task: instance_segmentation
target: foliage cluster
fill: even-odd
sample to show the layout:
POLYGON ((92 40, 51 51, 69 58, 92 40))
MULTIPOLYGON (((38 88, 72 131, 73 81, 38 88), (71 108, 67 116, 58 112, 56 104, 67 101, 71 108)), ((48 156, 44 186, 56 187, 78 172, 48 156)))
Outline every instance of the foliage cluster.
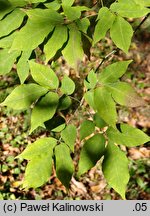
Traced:
MULTIPOLYGON (((76 87, 74 82, 70 77, 65 74, 59 77, 52 68, 52 63, 61 56, 65 59, 69 66, 77 71, 79 63, 83 58, 85 53, 89 57, 89 49, 106 36, 106 33, 110 32, 110 37, 118 49, 128 53, 134 31, 131 25, 128 21, 128 18, 139 18, 147 15, 150 11, 150 0, 119 0, 114 2, 106 7, 105 2, 101 1, 101 7, 80 5, 73 0, 55 0, 51 1, 47 0, 0 0, 0 75, 4 75, 10 72, 15 62, 18 76, 20 80, 20 85, 16 87, 4 101, 0 106, 6 106, 18 110, 32 109, 31 116, 31 123, 30 134, 38 127, 43 127, 58 135, 53 137, 47 137, 39 139, 25 149, 17 158, 23 158, 29 161, 25 173, 24 188, 38 187, 44 184, 48 179, 51 173, 53 163, 56 170, 57 176, 64 185, 69 189, 69 183, 74 172, 74 168, 73 161, 71 156, 74 152, 74 147, 77 136, 77 130, 75 126, 69 122, 63 113, 68 111, 72 106, 72 101, 76 87), (42 51, 42 59, 37 59, 37 50, 42 51), (27 83, 28 78, 32 76, 32 81, 27 83)), ((125 194, 126 186, 129 180, 128 159, 125 154, 121 149, 122 146, 131 147, 140 145, 149 141, 149 137, 141 131, 126 124, 118 122, 116 104, 131 107, 143 106, 144 102, 129 84, 119 80, 126 71, 132 60, 127 60, 113 63, 101 70, 97 70, 91 69, 86 78, 82 87, 84 89, 84 95, 80 102, 81 107, 84 99, 95 112, 91 119, 84 120, 80 127, 79 136, 80 140, 83 145, 81 151, 77 174, 77 178, 92 168, 102 157, 102 169, 105 177, 109 185, 113 188, 125 199, 125 194)))

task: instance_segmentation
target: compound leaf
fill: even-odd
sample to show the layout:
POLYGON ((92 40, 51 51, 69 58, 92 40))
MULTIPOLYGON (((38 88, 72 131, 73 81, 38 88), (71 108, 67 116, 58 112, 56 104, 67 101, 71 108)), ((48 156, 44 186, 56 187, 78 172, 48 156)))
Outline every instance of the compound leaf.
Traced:
POLYGON ((69 188, 69 184, 73 173, 74 171, 74 167, 72 159, 70 155, 70 151, 68 147, 65 143, 61 143, 60 145, 56 146, 55 150, 56 166, 56 172, 57 176, 62 183, 67 189, 69 188))
POLYGON ((86 172, 94 166, 97 162, 103 155, 105 150, 105 139, 102 134, 96 134, 85 142, 81 150, 79 162, 78 176, 79 176, 86 172))
POLYGON ((125 198, 125 196, 126 186, 129 180, 129 179, 128 160, 126 156, 119 148, 111 142, 109 142, 106 149, 104 156, 104 159, 102 165, 103 172, 106 179, 109 185, 117 192, 121 195, 124 200, 125 198))
POLYGON ((29 17, 29 18, 26 24, 18 33, 14 40, 12 45, 11 50, 22 50, 22 51, 26 50, 30 50, 35 49, 38 45, 42 43, 46 36, 53 30, 55 25, 60 24, 63 22, 63 19, 61 15, 55 11, 50 9, 34 9, 30 10, 25 10, 25 11, 29 17))
POLYGON ((47 89, 36 84, 32 84, 34 83, 30 84, 24 84, 16 87, 11 93, 5 100, 1 105, 10 107, 11 108, 18 110, 25 109, 29 108, 32 103, 37 100, 40 96, 44 95, 47 91, 47 89))

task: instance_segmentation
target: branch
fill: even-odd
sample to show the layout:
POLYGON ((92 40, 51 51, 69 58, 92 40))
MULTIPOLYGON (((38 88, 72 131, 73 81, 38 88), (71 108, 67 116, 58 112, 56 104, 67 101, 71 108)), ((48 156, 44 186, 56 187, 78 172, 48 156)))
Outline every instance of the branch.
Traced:
POLYGON ((134 36, 135 34, 140 28, 143 24, 148 18, 150 15, 150 13, 148 13, 145 17, 135 29, 134 32, 134 36))

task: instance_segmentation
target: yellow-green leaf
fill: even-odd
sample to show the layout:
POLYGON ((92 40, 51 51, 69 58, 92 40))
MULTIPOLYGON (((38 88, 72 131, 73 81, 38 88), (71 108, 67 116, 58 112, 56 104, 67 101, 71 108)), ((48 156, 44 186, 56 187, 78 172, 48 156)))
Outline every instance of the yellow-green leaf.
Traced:
POLYGON ((121 49, 126 53, 127 53, 131 43, 131 41, 133 34, 133 30, 130 24, 123 18, 119 16, 116 16, 116 18, 113 24, 110 29, 110 34, 113 41, 117 47, 121 49))
POLYGON ((111 142, 109 142, 106 149, 102 166, 103 172, 106 179, 108 183, 114 190, 120 194, 123 199, 125 199, 125 193, 127 184, 129 180, 129 179, 128 160, 124 152, 123 152, 115 145, 111 142))
POLYGON ((100 88, 95 89, 94 94, 94 100, 97 111, 101 118, 109 125, 115 128, 116 126, 117 117, 116 106, 114 101, 111 95, 111 94, 107 89, 103 87, 98 87, 100 88))
POLYGON ((51 58, 55 56, 56 52, 61 48, 62 48, 63 44, 67 41, 68 35, 68 30, 66 26, 60 25, 61 26, 56 26, 54 31, 51 37, 48 41, 44 47, 44 51, 46 56, 46 62, 48 62, 51 58))
POLYGON ((63 50, 62 52, 64 57, 67 61, 70 66, 76 69, 77 68, 77 64, 83 59, 83 54, 84 56, 81 40, 81 34, 75 24, 70 24, 69 27, 69 38, 68 42, 66 46, 63 50))
POLYGON ((29 61, 30 71, 31 69, 31 74, 33 78, 36 82, 42 86, 46 87, 50 89, 57 89, 59 84, 59 81, 54 71, 48 66, 37 63, 33 61, 29 61))
POLYGON ((40 96, 44 95, 47 91, 47 89, 36 84, 32 84, 34 83, 30 84, 24 84, 16 87, 11 93, 5 100, 1 105, 10 107, 11 108, 18 110, 25 109, 29 108, 32 103, 37 100, 40 96))

